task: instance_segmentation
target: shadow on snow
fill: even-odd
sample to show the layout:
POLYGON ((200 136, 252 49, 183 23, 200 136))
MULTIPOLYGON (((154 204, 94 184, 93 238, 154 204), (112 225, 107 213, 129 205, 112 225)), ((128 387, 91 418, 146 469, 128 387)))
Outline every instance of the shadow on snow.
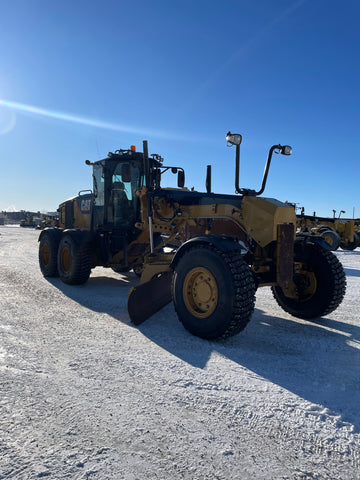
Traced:
POLYGON ((344 269, 346 276, 351 276, 360 277, 360 270, 356 269, 348 268, 344 267, 344 269))
MULTIPOLYGON (((216 352, 278 385, 313 403, 320 404, 326 407, 335 414, 341 415, 343 421, 349 422, 354 425, 356 432, 360 431, 360 384, 360 327, 329 318, 323 318, 310 322, 302 321, 288 315, 275 305, 278 316, 268 315, 256 307, 252 318, 246 329, 237 335, 226 340, 208 341, 195 337, 186 331, 178 320, 173 305, 170 304, 137 328, 142 334, 173 355, 197 368, 204 368, 212 354, 216 352)), ((96 312, 107 313, 118 320, 131 325, 127 310, 127 295, 130 287, 138 284, 138 279, 132 272, 118 278, 98 276, 90 278, 86 285, 76 287, 63 284, 58 278, 49 280, 53 285, 75 301, 96 312)))

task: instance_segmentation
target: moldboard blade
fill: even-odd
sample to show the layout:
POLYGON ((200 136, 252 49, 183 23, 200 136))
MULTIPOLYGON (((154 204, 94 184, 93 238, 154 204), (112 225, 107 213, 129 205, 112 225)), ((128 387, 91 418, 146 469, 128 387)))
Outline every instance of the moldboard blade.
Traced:
POLYGON ((171 302, 172 298, 171 291, 172 271, 168 271, 149 281, 134 287, 129 291, 127 307, 131 322, 138 326, 169 303, 171 302))

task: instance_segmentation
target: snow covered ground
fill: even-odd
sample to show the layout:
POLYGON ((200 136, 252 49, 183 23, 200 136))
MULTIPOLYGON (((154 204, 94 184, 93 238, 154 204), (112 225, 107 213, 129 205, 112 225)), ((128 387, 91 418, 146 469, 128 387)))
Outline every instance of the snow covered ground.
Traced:
POLYGON ((38 230, 0 226, 0 386, 0 479, 125 479, 212 479, 275 479, 360 479, 360 308, 359 304, 360 274, 360 249, 350 252, 340 251, 336 253, 346 269, 348 288, 343 304, 328 317, 311 323, 293 318, 278 307, 268 288, 258 289, 255 314, 247 328, 242 333, 225 341, 206 341, 192 336, 184 330, 171 304, 138 328, 130 323, 126 307, 128 289, 138 281, 133 273, 118 275, 108 269, 95 268, 86 286, 66 286, 58 279, 44 279, 37 265, 38 230))

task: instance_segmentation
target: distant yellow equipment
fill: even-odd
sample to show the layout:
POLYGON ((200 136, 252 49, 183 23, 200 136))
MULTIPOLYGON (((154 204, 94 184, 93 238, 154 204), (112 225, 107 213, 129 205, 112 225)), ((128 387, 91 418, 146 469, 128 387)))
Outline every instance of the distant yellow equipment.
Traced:
POLYGON ((315 234, 322 236, 326 242, 330 245, 331 250, 336 250, 340 247, 345 250, 353 250, 360 246, 360 236, 355 227, 355 221, 350 219, 334 218, 311 216, 302 214, 297 216, 297 231, 315 234))
POLYGON ((35 227, 35 223, 33 219, 33 216, 29 215, 28 214, 25 218, 20 221, 20 227, 35 227))

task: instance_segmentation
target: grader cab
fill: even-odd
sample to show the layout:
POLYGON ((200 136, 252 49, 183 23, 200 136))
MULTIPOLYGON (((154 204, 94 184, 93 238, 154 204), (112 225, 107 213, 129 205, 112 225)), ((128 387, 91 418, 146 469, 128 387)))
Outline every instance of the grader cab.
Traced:
POLYGON ((345 275, 340 262, 326 247, 326 242, 319 236, 303 234, 296 236, 296 216, 294 208, 275 199, 259 197, 264 191, 273 153, 291 154, 290 146, 274 145, 270 148, 260 190, 240 188, 239 183, 241 135, 228 133, 226 137, 228 144, 236 146, 234 195, 213 193, 211 186, 211 166, 207 170, 206 193, 186 189, 184 171, 181 167, 167 166, 159 155, 149 155, 147 142, 143 141, 143 152, 139 153, 132 147, 128 150, 119 150, 96 162, 85 162, 93 167, 93 192, 85 191, 61 204, 59 208, 59 227, 44 230, 39 237, 39 263, 44 276, 58 276, 67 284, 84 284, 95 266, 108 267, 121 274, 132 269, 140 278, 139 284, 129 291, 128 310, 131 320, 136 324, 140 323, 172 300, 181 324, 192 333, 203 338, 211 339, 233 335, 245 328, 254 310, 256 288, 269 285, 277 302, 286 311, 300 318, 317 318, 332 312, 341 302, 345 292, 345 275), (162 187, 163 174, 169 171, 177 175, 178 188, 162 187))

